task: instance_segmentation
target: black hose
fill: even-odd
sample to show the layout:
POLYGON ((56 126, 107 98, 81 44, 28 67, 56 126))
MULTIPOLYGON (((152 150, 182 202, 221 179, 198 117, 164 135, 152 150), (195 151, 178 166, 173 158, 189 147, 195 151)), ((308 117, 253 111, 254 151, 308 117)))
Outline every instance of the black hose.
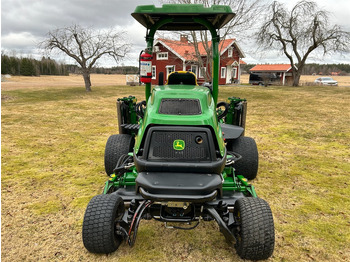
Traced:
POLYGON ((137 103, 135 107, 136 114, 137 114, 142 120, 144 116, 144 112, 146 107, 146 101, 142 101, 138 103, 137 103))
POLYGON ((233 157, 228 159, 227 158, 225 166, 230 166, 237 162, 238 161, 242 159, 242 156, 239 154, 235 152, 229 151, 227 151, 227 155, 231 155, 233 157))
POLYGON ((127 154, 122 154, 124 155, 121 155, 117 162, 116 166, 113 170, 113 172, 120 176, 124 174, 127 170, 126 168, 125 170, 125 165, 132 162, 132 156, 131 156, 127 154))
POLYGON ((217 108, 222 107, 220 106, 224 106, 225 108, 224 112, 223 112, 219 115, 218 116, 219 121, 221 119, 227 115, 229 109, 229 105, 225 102, 220 102, 217 104, 217 108))
POLYGON ((140 221, 142 217, 143 213, 148 206, 152 204, 152 201, 148 200, 148 201, 143 202, 137 209, 134 216, 132 221, 131 226, 128 233, 128 243, 131 248, 134 245, 136 238, 139 225, 140 221), (133 231, 133 235, 132 232, 132 230, 133 231), (136 218, 136 223, 135 221, 136 218), (132 234, 132 237, 131 235, 132 234))

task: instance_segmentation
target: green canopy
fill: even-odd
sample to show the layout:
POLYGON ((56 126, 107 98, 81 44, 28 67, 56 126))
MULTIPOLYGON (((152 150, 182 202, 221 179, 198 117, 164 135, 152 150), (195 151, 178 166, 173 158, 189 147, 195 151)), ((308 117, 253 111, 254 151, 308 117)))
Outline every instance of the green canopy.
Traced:
POLYGON ((153 5, 149 5, 137 6, 132 16, 140 23, 148 29, 152 28, 159 21, 166 19, 171 19, 173 22, 162 25, 162 26, 156 30, 165 30, 172 31, 179 30, 183 31, 192 30, 208 30, 208 28, 202 24, 197 22, 195 18, 200 18, 205 20, 211 24, 214 29, 220 29, 230 21, 235 15, 229 6, 215 5, 209 7, 205 7, 201 4, 165 4, 161 7, 156 7, 153 5))

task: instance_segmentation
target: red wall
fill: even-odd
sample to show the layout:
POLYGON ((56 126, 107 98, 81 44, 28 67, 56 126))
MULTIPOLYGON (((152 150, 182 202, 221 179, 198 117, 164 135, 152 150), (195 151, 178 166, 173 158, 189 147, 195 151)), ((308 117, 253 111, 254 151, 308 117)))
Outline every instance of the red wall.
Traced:
MULTIPOLYGON (((157 60, 157 53, 154 53, 152 61, 152 65, 156 67, 156 78, 151 80, 152 85, 158 85, 158 78, 159 72, 164 72, 164 82, 166 82, 166 66, 171 65, 175 65, 175 71, 183 71, 183 61, 175 55, 172 52, 165 48, 160 44, 158 44, 159 48, 159 52, 168 52, 168 60, 157 60)), ((239 55, 236 49, 234 47, 232 57, 228 57, 228 50, 226 50, 220 59, 219 74, 219 85, 226 85, 226 74, 224 78, 221 78, 221 67, 226 67, 228 62, 233 59, 239 63, 239 55)), ((198 85, 204 82, 204 78, 197 78, 198 85)), ((190 70, 191 66, 190 64, 186 64, 186 71, 190 70)), ((207 68, 207 72, 210 72, 210 68, 207 68)), ((233 78, 237 80, 237 75, 233 78)), ((203 58, 205 64, 205 57, 204 59, 203 58)), ((238 73, 238 67, 237 70, 238 73)))
POLYGON ((157 60, 157 53, 154 53, 152 61, 152 66, 156 65, 156 79, 152 79, 152 85, 158 85, 158 78, 159 72, 163 72, 164 74, 164 82, 166 82, 166 66, 170 65, 174 65, 175 67, 175 71, 182 71, 183 69, 183 64, 182 60, 175 55, 170 51, 166 49, 161 45, 159 45, 159 52, 168 52, 168 59, 166 60, 157 60))

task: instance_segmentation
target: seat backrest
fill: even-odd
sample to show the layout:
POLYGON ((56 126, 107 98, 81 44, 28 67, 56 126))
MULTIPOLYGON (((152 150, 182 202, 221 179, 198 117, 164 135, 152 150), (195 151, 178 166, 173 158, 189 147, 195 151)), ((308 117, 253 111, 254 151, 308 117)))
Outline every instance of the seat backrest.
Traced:
POLYGON ((192 72, 186 71, 174 71, 176 72, 172 72, 168 77, 167 85, 181 85, 179 84, 186 85, 197 85, 196 75, 192 72))

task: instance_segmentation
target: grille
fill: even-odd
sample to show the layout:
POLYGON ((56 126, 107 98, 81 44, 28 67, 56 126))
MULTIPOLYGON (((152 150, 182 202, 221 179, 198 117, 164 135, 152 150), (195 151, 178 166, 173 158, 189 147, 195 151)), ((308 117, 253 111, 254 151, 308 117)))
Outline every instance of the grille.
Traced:
POLYGON ((197 99, 162 99, 161 102, 158 113, 160 114, 179 115, 200 115, 201 113, 200 101, 197 99))
POLYGON ((149 141, 148 153, 147 160, 152 161, 187 162, 208 162, 212 161, 212 152, 210 147, 210 143, 209 139, 211 138, 206 131, 174 131, 154 130, 151 134, 149 141), (180 144, 180 149, 175 149, 177 140, 180 144))

